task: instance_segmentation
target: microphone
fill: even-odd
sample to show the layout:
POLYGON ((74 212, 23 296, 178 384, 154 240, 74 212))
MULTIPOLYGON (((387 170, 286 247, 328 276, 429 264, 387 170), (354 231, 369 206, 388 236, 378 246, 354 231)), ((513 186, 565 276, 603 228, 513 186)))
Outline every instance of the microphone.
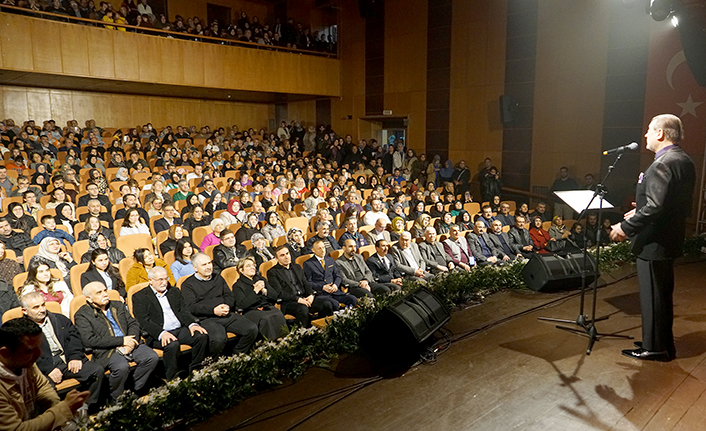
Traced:
POLYGON ((635 142, 630 143, 630 144, 607 150, 603 152, 603 155, 607 155, 617 153, 621 153, 627 150, 633 151, 634 150, 638 149, 639 145, 635 142))

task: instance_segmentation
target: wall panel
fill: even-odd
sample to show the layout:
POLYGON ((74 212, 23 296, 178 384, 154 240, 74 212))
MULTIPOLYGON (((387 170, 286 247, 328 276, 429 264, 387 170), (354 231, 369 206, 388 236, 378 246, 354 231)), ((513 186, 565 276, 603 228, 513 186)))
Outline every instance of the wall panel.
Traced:
MULTIPOLYGON (((90 34, 87 34, 88 49, 89 55, 89 76, 104 78, 115 78, 115 69, 114 64, 115 54, 113 48, 113 32, 106 29, 94 28, 96 29, 90 29, 90 34)), ((6 62, 5 67, 12 68, 6 62)))
POLYGON ((293 102, 288 104, 288 113, 289 121, 300 121, 305 129, 309 125, 316 125, 316 101, 305 101, 301 102, 293 102))
POLYGON ((60 54, 62 49, 60 35, 60 28, 65 26, 62 24, 47 20, 32 20, 31 25, 31 29, 32 51, 34 71, 50 73, 62 73, 62 63, 60 54))
POLYGON ((142 67, 150 68, 159 67, 161 61, 155 61, 158 57, 154 57, 152 53, 157 53, 153 48, 154 45, 151 38, 140 38, 140 50, 135 50, 135 34, 117 31, 112 34, 115 59, 114 70, 116 79, 132 81, 155 82, 155 79, 148 79, 142 76, 142 67), (143 60, 154 59, 150 61, 139 61, 140 53, 142 53, 143 60))
POLYGON ((82 26, 61 26, 60 36, 61 42, 61 55, 63 72, 71 75, 84 76, 89 76, 90 72, 89 67, 89 54, 86 28, 82 26))
POLYGON ((3 67, 10 68, 17 70, 34 70, 33 59, 31 20, 25 18, 17 15, 4 14, 0 14, 0 26, 3 30, 2 35, 2 47, 3 67))

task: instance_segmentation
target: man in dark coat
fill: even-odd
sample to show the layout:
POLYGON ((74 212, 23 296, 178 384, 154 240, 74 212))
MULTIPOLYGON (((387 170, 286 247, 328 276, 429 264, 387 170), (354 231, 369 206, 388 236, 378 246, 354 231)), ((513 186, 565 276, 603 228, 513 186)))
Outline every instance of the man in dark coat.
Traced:
POLYGON ((642 320, 642 342, 635 343, 637 348, 633 350, 622 350, 623 355, 638 359, 668 361, 675 358, 676 354, 672 331, 673 317, 673 298, 674 282, 673 265, 674 259, 682 255, 686 224, 686 219, 690 214, 695 183, 695 167, 689 156, 678 146, 683 139, 683 125, 679 118, 669 113, 652 118, 645 136, 647 149, 655 153, 655 159, 647 170, 639 175, 636 191, 635 209, 625 214, 624 221, 612 226, 611 238, 619 242, 630 236, 633 252, 637 257, 637 264, 642 320))

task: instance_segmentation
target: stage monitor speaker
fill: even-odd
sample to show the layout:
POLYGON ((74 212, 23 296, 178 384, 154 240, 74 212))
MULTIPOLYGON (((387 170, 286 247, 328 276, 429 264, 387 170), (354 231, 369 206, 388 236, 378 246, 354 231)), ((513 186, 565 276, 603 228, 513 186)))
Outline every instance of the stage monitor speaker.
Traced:
POLYGON ((450 315, 448 310, 440 300, 425 288, 420 288, 386 307, 377 314, 368 325, 361 336, 361 344, 372 353, 379 356, 396 357, 406 356, 411 353, 411 357, 418 357, 420 344, 427 340, 432 334, 448 322, 450 315))
POLYGON ((576 253, 562 257, 557 255, 547 254, 536 254, 532 256, 523 269, 522 273, 524 281, 530 289, 542 292, 555 292, 555 291, 576 289, 581 287, 581 273, 586 267, 587 286, 595 280, 596 276, 596 266, 595 261, 591 255, 587 255, 585 260, 583 253, 576 253))
POLYGON ((513 122, 514 118, 514 110, 518 105, 515 99, 510 96, 504 95, 500 97, 500 115, 502 124, 509 124, 513 122))

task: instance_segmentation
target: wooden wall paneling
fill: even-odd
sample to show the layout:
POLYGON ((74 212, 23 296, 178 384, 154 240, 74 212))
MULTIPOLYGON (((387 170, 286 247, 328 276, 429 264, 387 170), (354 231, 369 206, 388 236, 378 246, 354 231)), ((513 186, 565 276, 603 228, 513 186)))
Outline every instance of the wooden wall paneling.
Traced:
POLYGON ((43 120, 51 119, 51 104, 48 89, 31 89, 27 91, 27 97, 28 115, 29 119, 35 120, 36 124, 41 127, 43 120))
POLYGON ((106 29, 96 28, 91 30, 87 37, 88 47, 89 71, 91 76, 105 78, 115 78, 115 66, 114 62, 115 56, 113 45, 113 31, 106 29))
POLYGON ((40 72, 57 73, 62 73, 61 55, 60 28, 61 24, 52 21, 41 19, 31 20, 31 27, 32 51, 34 71, 40 72))
POLYGON ((84 126, 86 120, 94 118, 94 103, 95 98, 89 93, 77 92, 72 92, 73 119, 77 120, 80 127, 84 126))
POLYGON ((111 32, 113 42, 115 59, 114 72, 117 79, 132 81, 155 82, 142 76, 142 68, 147 68, 160 67, 161 62, 155 60, 161 58, 159 52, 154 51, 150 38, 145 37, 135 38, 135 33, 130 33, 118 31, 111 32), (135 44, 139 41, 139 45, 135 44))
POLYGON ((163 59, 162 53, 158 49, 162 46, 159 43, 159 37, 155 36, 148 36, 130 33, 126 34, 131 37, 130 46, 134 47, 139 43, 139 51, 133 48, 133 56, 139 54, 138 62, 139 78, 140 82, 153 82, 155 83, 162 82, 162 65, 166 63, 157 59, 163 59))
POLYGON ((203 52, 204 58, 204 81, 206 86, 210 87, 221 88, 226 87, 225 80, 224 69, 222 65, 227 55, 228 47, 212 44, 204 44, 203 52))
POLYGON ((61 47, 60 47, 62 63, 62 73, 67 75, 86 76, 90 75, 89 61, 88 36, 86 27, 77 25, 60 25, 60 39, 61 47))
POLYGON ((152 122, 151 117, 150 101, 150 97, 131 96, 132 109, 130 118, 128 124, 131 127, 136 127, 139 125, 145 124, 148 122, 152 122))
POLYGON ((29 19, 17 15, 7 14, 0 14, 0 28, 11 30, 2 32, 2 45, 3 67, 7 69, 20 70, 33 70, 34 66, 33 61, 33 57, 31 22, 29 19))
MULTIPOLYGON (((136 126, 138 120, 133 117, 133 101, 138 97, 126 95, 119 95, 115 94, 110 97, 109 105, 111 109, 111 117, 108 123, 104 123, 109 127, 124 128, 129 127, 131 128, 136 126)), ((126 132, 130 129, 122 131, 126 132)))
POLYGON ((28 106, 27 93, 25 89, 10 87, 5 87, 3 93, 4 114, 3 119, 11 118, 15 120, 15 123, 21 127, 23 121, 29 118, 29 111, 28 106))
POLYGON ((168 122, 161 123, 156 127, 163 127, 167 125, 172 125, 175 132, 178 125, 184 125, 186 121, 185 112, 185 104, 177 99, 169 98, 165 98, 165 106, 166 112, 168 112, 170 116, 168 122))
POLYGON ((0 120, 3 120, 8 118, 7 114, 6 116, 5 104, 4 99, 5 101, 5 92, 3 87, 0 87, 0 120))
POLYGON ((158 38, 159 50, 161 54, 160 59, 164 62, 162 66, 162 81, 171 84, 184 85, 184 68, 180 66, 184 64, 183 52, 178 41, 168 38, 158 38))
POLYGON ((183 63, 184 85, 201 86, 208 85, 204 80, 204 69, 206 66, 204 63, 204 50, 200 48, 204 45, 197 42, 190 42, 182 42, 183 52, 183 63))
POLYGON ((155 128, 159 128, 172 123, 171 119, 172 115, 167 106, 166 99, 161 97, 149 97, 149 107, 150 111, 149 122, 151 122, 155 128))
POLYGON ((316 101, 302 101, 300 102, 292 102, 288 104, 289 121, 295 120, 296 121, 300 121, 305 128, 309 125, 316 125, 316 101))
POLYGON ((51 118, 55 120, 58 127, 62 127, 68 121, 73 119, 73 108, 72 95, 70 91, 58 90, 50 90, 49 97, 50 95, 50 102, 51 118))
POLYGON ((203 122, 201 108, 201 101, 191 100, 186 100, 184 103, 184 121, 183 125, 186 127, 193 125, 197 125, 197 127, 204 124, 203 122))

